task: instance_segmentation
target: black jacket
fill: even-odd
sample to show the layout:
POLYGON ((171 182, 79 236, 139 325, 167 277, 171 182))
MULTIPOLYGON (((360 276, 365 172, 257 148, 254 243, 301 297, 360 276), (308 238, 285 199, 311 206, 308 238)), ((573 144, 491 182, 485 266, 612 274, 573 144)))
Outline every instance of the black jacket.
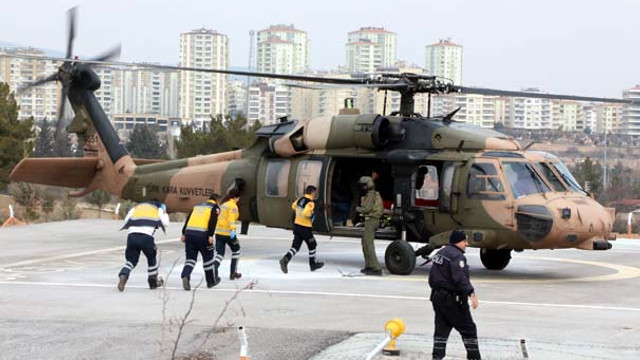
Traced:
POLYGON ((432 259, 432 265, 429 276, 429 285, 434 289, 439 289, 448 291, 452 293, 467 296, 474 293, 474 289, 470 282, 468 266, 464 253, 461 249, 454 245, 448 245, 439 251, 432 259))

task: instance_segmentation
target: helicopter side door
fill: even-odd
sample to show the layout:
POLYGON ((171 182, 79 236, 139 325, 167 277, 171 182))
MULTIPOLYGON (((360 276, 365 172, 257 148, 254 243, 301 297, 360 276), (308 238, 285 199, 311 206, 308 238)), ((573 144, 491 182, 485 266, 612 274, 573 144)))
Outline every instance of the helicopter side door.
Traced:
POLYGON ((505 186, 506 182, 500 161, 494 158, 476 158, 465 167, 466 175, 461 180, 462 189, 461 200, 461 207, 457 217, 460 221, 462 227, 472 229, 502 229, 514 227, 514 199, 505 186))
POLYGON ((314 231, 327 232, 327 224, 324 204, 326 171, 325 160, 306 157, 294 159, 266 159, 261 162, 258 172, 258 180, 257 185, 258 211, 260 222, 268 227, 293 228, 291 204, 298 198, 303 196, 305 188, 309 185, 317 186, 317 205, 314 222, 314 231))

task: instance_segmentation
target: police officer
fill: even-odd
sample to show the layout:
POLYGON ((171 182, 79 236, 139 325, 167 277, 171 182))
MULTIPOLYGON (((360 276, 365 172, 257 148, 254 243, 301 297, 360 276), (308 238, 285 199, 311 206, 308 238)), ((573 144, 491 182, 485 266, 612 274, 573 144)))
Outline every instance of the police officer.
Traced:
POLYGON ((292 203, 292 209, 295 213, 294 227, 293 230, 294 238, 290 249, 279 262, 282 272, 288 273, 288 264, 294 255, 298 252, 303 241, 306 243, 309 251, 309 262, 310 270, 314 271, 323 267, 325 263, 316 261, 316 252, 317 244, 312 232, 312 223, 314 219, 315 199, 317 188, 312 185, 308 185, 305 190, 305 195, 299 198, 292 203))
POLYGON ((156 229, 161 228, 165 233, 165 229, 169 224, 169 218, 166 212, 166 205, 154 199, 148 202, 143 202, 137 205, 129 211, 124 220, 125 224, 120 230, 128 229, 127 245, 125 252, 126 263, 119 273, 119 280, 118 287, 119 291, 123 291, 130 274, 139 261, 140 252, 143 252, 147 259, 148 267, 148 283, 151 290, 163 285, 164 282, 162 278, 158 276, 158 266, 156 258, 157 252, 157 248, 154 242, 154 236, 156 229))
POLYGON ((230 280, 241 279, 241 273, 237 272, 237 266, 240 254, 240 245, 236 235, 236 227, 235 223, 239 216, 237 204, 240 198, 240 193, 238 189, 231 189, 222 201, 221 210, 219 215, 215 232, 215 249, 216 253, 214 263, 216 279, 218 276, 218 269, 225 255, 225 246, 228 245, 232 251, 232 257, 230 269, 230 280))
POLYGON ((379 225, 380 219, 383 214, 383 203, 380 194, 376 191, 373 179, 368 176, 364 176, 359 179, 360 192, 363 196, 361 200, 361 206, 356 207, 356 211, 365 218, 365 223, 362 241, 362 247, 365 260, 365 267, 360 271, 366 275, 382 276, 382 271, 376 255, 374 243, 376 230, 379 225))
POLYGON ((202 255, 203 261, 203 267, 207 284, 207 288, 212 288, 220 282, 220 278, 214 276, 214 241, 213 237, 220 211, 220 207, 217 203, 220 197, 216 194, 212 194, 207 202, 196 205, 189 214, 183 227, 181 240, 185 245, 186 260, 181 275, 184 290, 191 290, 190 280, 190 276, 197 262, 198 251, 202 255))
POLYGON ((454 328, 460 333, 467 351, 467 359, 481 359, 477 337, 477 329, 469 310, 468 299, 472 300, 471 304, 474 309, 478 307, 478 299, 470 282, 468 267, 464 253, 468 244, 466 234, 460 230, 455 230, 450 234, 449 244, 432 257, 433 264, 429 276, 429 284, 432 289, 430 298, 435 314, 434 344, 432 353, 433 359, 442 359, 445 355, 447 341, 452 328, 454 328))

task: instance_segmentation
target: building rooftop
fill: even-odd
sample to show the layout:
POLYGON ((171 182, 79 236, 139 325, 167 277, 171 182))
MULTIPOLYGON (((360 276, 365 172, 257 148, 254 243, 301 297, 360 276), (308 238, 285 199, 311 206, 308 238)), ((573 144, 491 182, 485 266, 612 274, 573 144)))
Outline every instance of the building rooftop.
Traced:
POLYGON ((438 43, 435 43, 427 46, 448 46, 461 47, 461 45, 456 44, 452 42, 450 38, 446 38, 448 39, 440 39, 438 43))
POLYGON ((210 29, 202 28, 200 28, 198 29, 191 30, 190 32, 181 33, 184 35, 185 34, 203 34, 220 35, 224 35, 217 32, 219 31, 210 29))
POLYGON ((382 27, 361 27, 360 29, 355 31, 349 32, 349 34, 357 33, 361 32, 372 33, 380 33, 393 34, 395 33, 386 30, 382 27))
POLYGON ((282 24, 278 24, 276 25, 271 25, 269 28, 258 31, 261 32, 265 32, 269 31, 273 32, 277 31, 282 32, 299 32, 303 33, 306 32, 295 28, 293 24, 287 25, 282 24))

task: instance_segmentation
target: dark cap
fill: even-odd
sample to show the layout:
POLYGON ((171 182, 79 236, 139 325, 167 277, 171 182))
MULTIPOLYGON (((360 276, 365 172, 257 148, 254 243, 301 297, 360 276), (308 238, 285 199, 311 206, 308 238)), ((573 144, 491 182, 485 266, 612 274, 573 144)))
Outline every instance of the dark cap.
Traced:
POLYGON ((465 233, 461 230, 454 230, 451 234, 449 239, 449 243, 452 244, 456 244, 467 239, 467 237, 465 233))

